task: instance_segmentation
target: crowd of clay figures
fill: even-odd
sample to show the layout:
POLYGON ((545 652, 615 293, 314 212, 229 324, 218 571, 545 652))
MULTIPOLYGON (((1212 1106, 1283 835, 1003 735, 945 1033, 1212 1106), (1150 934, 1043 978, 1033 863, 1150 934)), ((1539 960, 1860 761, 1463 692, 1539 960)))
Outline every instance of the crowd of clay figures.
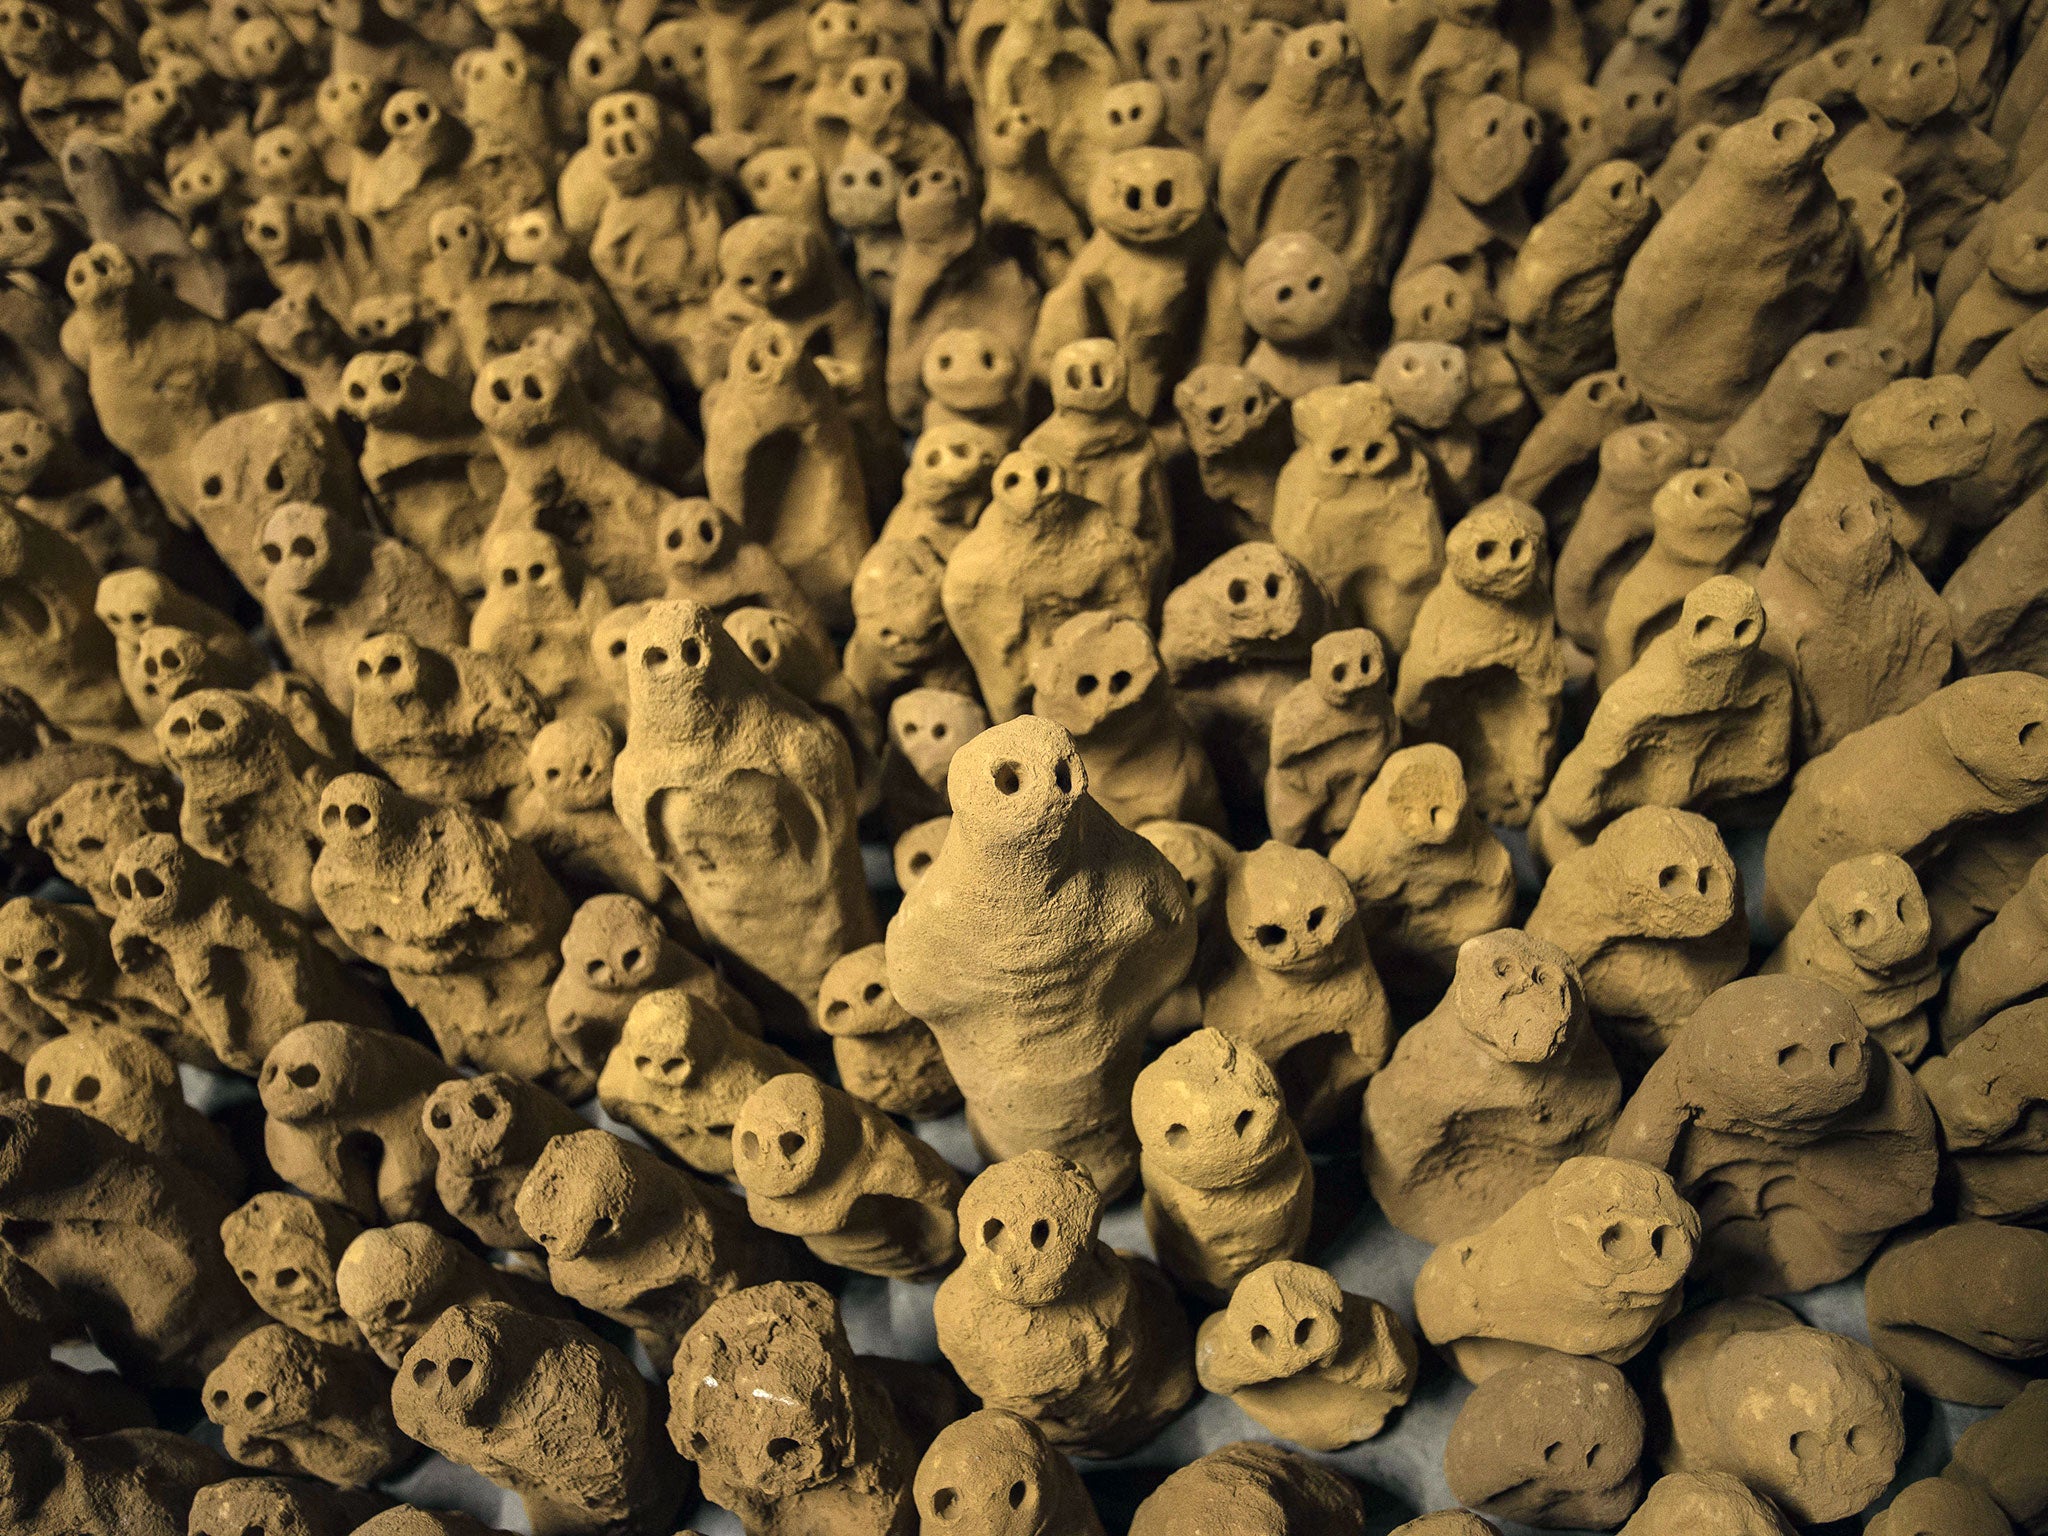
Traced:
POLYGON ((538 1536, 668 1536, 710 1500, 755 1536, 1103 1536, 1076 1461, 1133 1456, 1206 1392, 1241 1409, 1241 1439, 1172 1471, 1136 1510, 1132 1536, 1358 1536, 1398 1520, 1331 1458, 1392 1428, 1429 1375, 1473 1383, 1437 1456, 1458 1509, 1423 1514, 1406 1536, 1490 1536, 1498 1521, 1641 1536, 2048 1533, 2048 5, 2010 0, 575 0, 0 0, 0 852, 0 1527, 11 1536, 479 1536, 480 1522, 381 1492, 433 1453, 517 1494, 538 1536), (1408 1295, 1356 1295, 1316 1264, 1370 1209, 1434 1248, 1408 1295), (840 1307, 850 1274, 903 1282, 942 1359, 856 1355, 840 1307), (1816 1327, 1781 1299, 1854 1278, 1867 1330, 1816 1327), (1977 1409, 1911 1480, 1899 1467, 1931 1398, 1977 1409), (1141 1199, 1146 1255, 1103 1242, 1104 1208, 1141 1199))

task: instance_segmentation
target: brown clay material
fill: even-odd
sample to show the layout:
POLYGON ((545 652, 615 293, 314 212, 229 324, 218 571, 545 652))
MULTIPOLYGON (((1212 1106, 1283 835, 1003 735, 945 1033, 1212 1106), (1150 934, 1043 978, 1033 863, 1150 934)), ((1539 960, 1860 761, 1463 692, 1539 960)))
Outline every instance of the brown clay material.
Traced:
POLYGON ((1641 1504, 1622 1529, 1624 1536, 1682 1536, 1683 1532, 1710 1529, 1729 1532, 1729 1536, 1788 1536, 1791 1529, 1776 1506, 1734 1474, 1718 1471, 1673 1472, 1655 1481, 1641 1504))
POLYGON ((2048 1207, 2048 1178, 2043 1178, 2038 1153, 2046 1147, 2035 1106, 2048 1100, 2048 1078, 2041 1073, 2041 1045, 2048 1037, 2048 1004, 2034 1002, 1999 1013, 1945 1055, 1929 1058, 1917 1078, 1934 1111, 1956 1184, 1959 1210, 1966 1217, 1996 1221, 2034 1221, 2048 1207))
POLYGON ((517 1217, 515 1203, 519 1189, 543 1147, 553 1138, 584 1129, 586 1124, 555 1097, 533 1084, 501 1072, 445 1080, 426 1094, 420 1111, 421 1129, 435 1156, 433 1179, 442 1208, 487 1247, 517 1249, 533 1246, 517 1217))
POLYGON ((1979 932, 1956 960, 1940 1020, 1941 1043, 1949 1052, 1996 1014, 2031 999, 2048 984, 2048 973, 2043 970, 2043 935, 2048 926, 2048 861, 2037 862, 1989 924, 1979 932))
POLYGON ((1452 1426, 1445 1452, 1445 1475, 1454 1497, 1486 1514, 1543 1528, 1608 1530, 1620 1525, 1640 1501, 1645 1430, 1643 1407, 1621 1372, 1604 1362, 1567 1354, 1544 1353, 1488 1376, 1464 1402, 1452 1426))
POLYGON ((1098 1237, 1102 1201, 1084 1168, 1048 1151, 1031 1150, 994 1165, 969 1185, 958 1210, 966 1261, 939 1286, 936 1309, 940 1347, 963 1381, 989 1406, 1007 1408, 1032 1420, 1054 1446, 1078 1454, 1110 1457, 1143 1442, 1182 1409, 1195 1389, 1192 1335, 1166 1278, 1146 1260, 1110 1249, 1098 1237))
POLYGON ((1246 1275, 1231 1294, 1228 1307, 1205 1320, 1196 1337, 1196 1369, 1204 1390, 1227 1396, 1250 1417, 1291 1444, 1318 1451, 1334 1451, 1379 1434, 1390 1414, 1408 1402, 1420 1369, 1414 1337, 1391 1309, 1374 1299, 1342 1291, 1330 1275, 1307 1264, 1283 1260, 1266 1264, 1246 1275))
POLYGON ((2032 1383, 1998 1413, 1967 1428, 1959 1436, 1941 1477, 1985 1494, 2001 1508, 2015 1530, 2038 1534, 2048 1522, 2048 1480, 2041 1474, 2037 1452, 2048 1429, 2048 1383, 2032 1383))
POLYGON ((1788 1308, 1759 1298, 1715 1303, 1675 1324, 1657 1362, 1657 1384, 1670 1431, 1661 1456, 1667 1472, 1731 1472, 1803 1523, 1845 1518, 1861 1511, 1888 1486, 1904 1445, 1901 1387, 1897 1373, 1870 1349, 1845 1337, 1803 1325, 1788 1308))
POLYGON ((838 959, 820 984, 818 1026, 832 1038, 834 1062, 846 1091, 886 1112, 916 1119, 932 1119, 951 1112, 960 1104, 960 1092, 928 1027, 908 1013, 890 990, 884 944, 873 943, 838 959))
POLYGON ((1868 1036, 1850 999, 1820 981, 1791 976, 1762 976, 1731 982, 1700 1006, 1648 1073, 1624 1110, 1607 1150, 1671 1172, 1682 1193, 1705 1214, 1697 1269, 1727 1292, 1795 1293, 1844 1277, 1860 1266, 1888 1231, 1923 1213, 1931 1203, 1936 1165, 1934 1116, 1907 1070, 1868 1036))
POLYGON ((227 1453, 242 1464, 270 1471, 302 1473, 344 1487, 361 1487, 394 1474, 415 1451, 391 1417, 388 1373, 362 1352, 318 1342, 274 1322, 247 1334, 205 1380, 201 1396, 209 1418, 221 1428, 227 1453))
POLYGON ((2012 1527, 2003 1510, 1986 1492, 1944 1477, 1930 1477, 1907 1486, 1894 1496, 1890 1504, 1865 1527, 1874 1536, 1910 1536, 1914 1531, 1939 1529, 1960 1536, 2010 1536, 2012 1527))
POLYGON ((140 1536, 185 1536, 187 1514, 200 1490, 233 1475, 234 1467, 217 1453, 184 1437, 153 1428, 134 1428, 74 1438, 48 1426, 29 1422, 0 1422, 0 1464, 45 1469, 33 1482, 22 1479, 11 1499, 10 1517, 32 1536, 54 1536, 92 1521, 140 1536))
POLYGON ((1916 1063, 1927 1048, 1931 1031, 1925 1007, 1941 986, 1925 897, 1910 866, 1894 854, 1880 853, 1844 861, 1822 877, 1813 902, 1761 968, 1762 972, 1810 976, 1850 996, 1869 1034, 1908 1067, 1916 1063))
POLYGON ((340 1302, 335 1275, 344 1252, 364 1230, 350 1213, 338 1206, 282 1191, 265 1191, 254 1196, 223 1219, 220 1233, 225 1256, 257 1305, 272 1319, 320 1343, 360 1350, 368 1348, 367 1340, 340 1302))
POLYGON ((242 1193, 248 1172, 220 1128, 184 1100, 175 1060, 143 1037, 118 1025, 73 1031, 41 1045, 23 1064, 23 1090, 30 1099, 75 1108, 105 1123, 140 1148, 177 1164, 231 1196, 242 1193))
POLYGON ((651 1536, 668 1530, 690 1487, 653 1419, 652 1391, 621 1353, 576 1323, 539 1318, 499 1302, 451 1307, 407 1353, 390 1393, 394 1417, 405 1434, 519 1494, 535 1532, 552 1536, 651 1536))
POLYGON ((1621 1084, 1608 1052, 1591 1026, 1576 965, 1555 945, 1513 929, 1469 939, 1460 949, 1450 992, 1434 1011, 1402 1035, 1389 1061, 1368 1083, 1365 1096, 1366 1174, 1375 1199, 1394 1224, 1425 1241, 1440 1243, 1478 1232, 1572 1158, 1604 1149, 1622 1099, 1621 1084))
POLYGON ((334 1488, 305 1478, 282 1476, 241 1476, 201 1488, 191 1503, 188 1536, 232 1536, 253 1526, 265 1536, 348 1536, 385 1506, 384 1496, 371 1491, 334 1488))
POLYGON ((1885 1248, 1871 1268, 1865 1292, 1872 1347, 1898 1370, 1907 1385, 1944 1400, 1999 1408, 2041 1373, 2040 1358, 2048 1353, 2048 1233, 1984 1222, 1967 1222, 1901 1238, 1885 1248), (1967 1286, 1953 1283, 1962 1274, 1970 1277, 1967 1286))
POLYGON ((1438 1247, 1417 1277, 1415 1294, 1417 1322, 1427 1340, 1447 1350, 1460 1371, 1477 1382, 1550 1349, 1618 1364, 1633 1358, 1680 1308, 1682 1279, 1696 1252, 1701 1220, 1665 1174, 1610 1156, 1574 1158, 1479 1233, 1438 1247))
POLYGON ((1132 1521, 1132 1536, 1168 1536, 1174 1532, 1270 1531, 1279 1536, 1357 1536, 1364 1531, 1364 1504, 1356 1487, 1342 1475, 1285 1448, 1240 1441, 1210 1453, 1173 1473, 1140 1506, 1132 1521))
POLYGON ((1119 826, 1087 793, 1087 771, 1066 733, 1035 717, 993 727, 956 755, 948 776, 954 817, 938 855, 889 926, 886 955, 892 987, 901 1003, 930 1027, 967 1102, 970 1125, 987 1152, 1004 1157, 1038 1146, 1077 1157, 1111 1196, 1127 1187, 1137 1169, 1128 1098, 1150 1015, 1183 977, 1195 952, 1194 924, 1180 881, 1149 843, 1119 826), (1036 1058, 1027 1069, 1017 1048, 1026 1040, 1036 1058))
POLYGON ((1005 1409, 984 1408, 947 1426, 933 1442, 917 1468, 913 1493, 923 1528, 956 1529, 965 1536, 1102 1536, 1103 1528, 1085 1487, 1069 1461, 1051 1447, 1030 1420, 1005 1409))
POLYGON ((1132 1110, 1140 1142, 1146 1228, 1162 1267, 1182 1286, 1213 1301, 1227 1299, 1245 1276, 1271 1261, 1298 1258, 1306 1247, 1314 1192, 1314 1176, 1271 1069, 1249 1048, 1212 1029, 1201 1029, 1172 1046, 1139 1075, 1133 1089, 1132 1110))
POLYGON ((1270 761, 1264 791, 1269 825, 1275 840, 1324 852, 1350 824, 1367 789, 1401 738, 1391 698, 1384 645, 1370 629, 1336 630, 1317 639, 1310 655, 1310 675, 1282 695, 1272 711, 1270 761))
POLYGON ((815 1531, 842 1536, 907 1536, 916 1518, 910 1494, 916 1454, 877 1379, 851 1350, 834 1300, 818 1286, 776 1283, 742 1290, 714 1305, 684 1340, 670 1384, 668 1431, 678 1450, 696 1462, 708 1497, 739 1515, 748 1536, 794 1536, 815 1531))

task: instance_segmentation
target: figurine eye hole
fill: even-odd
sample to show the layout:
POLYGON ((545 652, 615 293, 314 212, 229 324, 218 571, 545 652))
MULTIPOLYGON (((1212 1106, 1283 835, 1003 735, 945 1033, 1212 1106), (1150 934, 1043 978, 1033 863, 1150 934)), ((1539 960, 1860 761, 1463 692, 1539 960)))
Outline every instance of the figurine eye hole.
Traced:
POLYGON ((1163 180, 1154 187, 1153 199, 1156 206, 1163 209, 1172 205, 1175 197, 1175 190, 1174 183, 1169 180, 1163 180))

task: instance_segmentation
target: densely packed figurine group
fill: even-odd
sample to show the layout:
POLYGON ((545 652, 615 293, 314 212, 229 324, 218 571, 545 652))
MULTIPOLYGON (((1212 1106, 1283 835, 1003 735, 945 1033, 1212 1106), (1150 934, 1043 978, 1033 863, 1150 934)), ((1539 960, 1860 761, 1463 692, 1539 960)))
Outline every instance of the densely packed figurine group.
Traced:
POLYGON ((1441 1456, 1456 1499, 1406 1536, 1483 1536, 1500 1520, 1646 1536, 1764 1536, 1864 1515, 1873 1536, 2041 1536, 2048 1510, 2048 5, 2010 0, 246 0, 0 0, 0 841, 0 1528, 12 1536, 477 1536, 478 1523, 377 1492, 430 1450, 517 1492, 538 1536, 667 1536, 705 1496, 758 1536, 1102 1536, 1074 1463, 1138 1450, 1203 1391, 1229 1397, 1259 1434, 1175 1470, 1136 1511, 1132 1536, 1363 1536, 1369 1497, 1319 1456, 1379 1435, 1430 1370, 1472 1381, 1441 1456), (1313 1259, 1358 1202, 1316 1196, 1316 1169, 1354 1160, 1391 1223, 1434 1247, 1409 1297, 1353 1295, 1313 1259), (855 1355, 832 1290, 843 1273, 931 1282, 941 1366, 855 1355), (1992 1410, 1901 1492, 1909 1391, 1992 1410), (1811 1326, 1779 1299, 1861 1274, 1869 1343, 1811 1326), (984 1167, 957 1169, 910 1125, 963 1110, 984 1167), (1153 1258, 1102 1242, 1104 1203, 1139 1194, 1153 1258), (1762 851, 1763 889, 1747 893, 1727 840, 1762 851), (880 906, 861 838, 895 851, 880 906), (82 1340, 117 1371, 60 1362, 82 1340))

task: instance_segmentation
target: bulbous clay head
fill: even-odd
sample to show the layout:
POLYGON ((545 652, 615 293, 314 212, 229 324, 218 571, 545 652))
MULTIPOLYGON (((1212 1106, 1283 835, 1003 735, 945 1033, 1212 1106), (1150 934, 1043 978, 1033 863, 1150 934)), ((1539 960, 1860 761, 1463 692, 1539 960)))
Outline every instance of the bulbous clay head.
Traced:
POLYGON ((1490 1515, 1549 1528, 1613 1528, 1635 1508, 1641 1495, 1645 1424, 1642 1406, 1622 1373, 1605 1362, 1548 1352, 1489 1376, 1460 1407, 1445 1450, 1445 1476, 1455 1498, 1490 1515))
POLYGON ((192 1501, 186 1536, 246 1536, 252 1528, 262 1536, 347 1536, 385 1502, 380 1494, 333 1489, 306 1479, 281 1476, 243 1476, 202 1488, 192 1501))
POLYGON ((1716 1303, 1675 1325, 1657 1363, 1658 1385, 1671 1428, 1664 1464, 1672 1471, 1719 1471, 1733 1474, 1803 1523, 1844 1519, 1861 1511, 1888 1486, 1904 1447, 1903 1396, 1898 1374, 1869 1348, 1848 1338, 1803 1325, 1789 1309, 1769 1302, 1739 1300, 1716 1303))
POLYGON ((1688 1532, 1711 1530, 1734 1536, 1790 1536, 1791 1529, 1776 1505, 1730 1473, 1714 1471, 1688 1471, 1669 1473, 1654 1483, 1635 1513, 1622 1528, 1623 1536, 1682 1536, 1688 1532))
POLYGON ((1402 1036, 1391 1059, 1366 1088, 1367 1179, 1383 1211, 1405 1231, 1438 1244, 1479 1231, 1571 1158, 1602 1149, 1621 1103, 1621 1084, 1610 1057, 1591 1028, 1576 965, 1556 946, 1517 930, 1505 929, 1469 940, 1461 947, 1450 992, 1436 1010, 1402 1036))
POLYGON ((2048 1102, 2048 1002, 2028 1003, 1999 1013, 1944 1055, 1929 1059, 1917 1076, 1939 1120, 1948 1161, 1955 1174, 1959 1210, 1964 1216, 1988 1220, 2035 1220, 2048 1206, 2048 1181, 2038 1154, 2048 1148, 2048 1130, 2037 1107, 2048 1102))
POLYGON ((1609 1152, 1669 1170, 1681 1190, 1705 1215, 1699 1270, 1727 1291, 1793 1292, 1838 1279, 1856 1270, 1890 1229, 1923 1213, 1931 1203, 1936 1162, 1934 1116, 1908 1072, 1869 1038, 1850 1000, 1823 982, 1792 976, 1759 976, 1732 982, 1705 1001, 1644 1079, 1617 1124, 1609 1152))
POLYGON ((1223 920, 1236 951, 1204 990, 1203 1018, 1210 1027, 1257 1052, 1276 1075, 1304 1135, 1319 1136, 1353 1115, 1365 1081, 1385 1061, 1391 1042, 1391 1017, 1349 884, 1332 862, 1312 852, 1271 842, 1233 862, 1223 888, 1223 920))
POLYGON ((1147 1230, 1162 1264, 1182 1285, 1213 1298, 1226 1298, 1245 1275, 1269 1261, 1296 1258, 1306 1248, 1313 1197, 1313 1176, 1271 1070, 1250 1048, 1205 1028, 1176 1043, 1140 1074, 1133 1089, 1133 1115, 1141 1144, 1147 1230))
POLYGON ((1131 1536, 1226 1536, 1226 1532, 1262 1536, 1361 1536, 1365 1528, 1364 1506, 1357 1488, 1343 1475, 1282 1447, 1241 1441, 1210 1453, 1171 1474, 1139 1507, 1131 1524, 1131 1536))
POLYGON ((256 1195, 228 1215, 219 1229, 225 1255, 253 1299, 269 1317, 319 1342, 360 1349, 365 1347, 363 1336, 340 1304, 335 1275, 342 1253, 363 1230, 351 1214, 333 1205, 283 1191, 266 1191, 256 1195))
POLYGON ((833 1298, 813 1284, 774 1284, 738 1292, 717 1304, 684 1339, 670 1383, 669 1434, 678 1448, 698 1463, 707 1496, 741 1515, 747 1529, 765 1536, 794 1536, 827 1529, 851 1536, 892 1536, 909 1524, 914 1453, 885 1395, 851 1350, 833 1298))
POLYGON ((1336 1450, 1378 1434, 1392 1412, 1407 1402, 1420 1369, 1415 1339, 1390 1308, 1373 1299, 1344 1292, 1328 1273, 1297 1261, 1275 1261, 1252 1272, 1233 1290, 1227 1310, 1209 1316, 1198 1332, 1196 1366, 1204 1389, 1228 1395, 1246 1414, 1288 1442, 1321 1451, 1336 1450))
POLYGON ((960 1536, 1102 1536, 1103 1527, 1081 1480, 1066 1457, 1053 1449, 1029 1419, 1003 1409, 984 1408, 952 1423, 939 1433, 918 1465, 913 1493, 922 1531, 957 1531, 960 1536))
POLYGON ((1054 1445, 1080 1454, 1113 1455, 1150 1437, 1185 1405, 1195 1388, 1190 1330, 1165 1278, 1146 1261, 1111 1250, 1098 1239, 1101 1199, 1083 1167, 1047 1151, 1032 1150, 994 1165, 972 1182, 958 1207, 965 1262, 940 1285, 936 1313, 941 1349, 965 1382, 988 1406, 1009 1408, 1032 1419, 1054 1445))
POLYGON ((1325 850, 1349 825, 1365 792, 1400 738, 1399 725, 1393 710, 1384 643, 1369 629, 1336 630, 1317 639, 1310 653, 1310 675, 1280 698, 1272 713, 1270 759, 1264 794, 1269 825, 1276 841, 1325 850))
POLYGON ((1609 823, 1590 846, 1558 862, 1528 921, 1528 931, 1567 952, 1579 968, 1596 1027, 1611 1050, 1628 1060, 1649 1061, 1662 1052, 1687 1018, 1714 990, 1739 975, 1748 958, 1748 932, 1736 866, 1712 823, 1692 813, 1644 806, 1609 823))
POLYGON ((649 1390, 624 1355, 578 1324, 535 1316, 497 1301, 449 1308, 407 1354, 390 1393, 394 1417, 406 1434, 519 1494, 536 1531, 649 1536, 670 1528, 679 1505, 693 1492, 676 1458, 651 1419, 649 1390))
POLYGON ((1022 717, 982 732, 956 754, 947 776, 953 819, 940 853, 889 926, 885 959, 898 1000, 933 1030, 968 1104, 969 1123, 992 1156, 1012 1155, 1035 1146, 1070 1152, 1093 1169, 1106 1190, 1121 1191, 1135 1172, 1136 1139, 1130 1127, 1128 1089, 1138 1070, 1146 1023, 1194 959, 1195 929, 1181 882, 1152 845, 1120 826, 1087 793, 1086 769, 1065 731, 1038 717, 1022 717))
POLYGON ((1430 1342, 1446 1347, 1460 1370, 1476 1381, 1547 1348, 1619 1364, 1633 1357, 1680 1306, 1682 1281, 1697 1249, 1701 1220, 1663 1173, 1606 1156, 1574 1158, 1480 1233, 1439 1246, 1416 1281, 1417 1322, 1430 1342))
POLYGON ((1822 878, 1814 900, 1762 969, 1812 976, 1853 997, 1860 1018, 1876 1040, 1908 1067, 1919 1060, 1929 1043, 1930 1027, 1924 1005, 1941 987, 1932 940, 1932 924, 1927 902, 1911 866, 1894 854, 1878 853, 1843 861, 1822 878))
POLYGON ((516 1196, 540 1151, 553 1138, 585 1129, 585 1122, 547 1090, 500 1071, 441 1083, 426 1096, 421 1111, 423 1132, 436 1151, 435 1188, 444 1209, 488 1247, 518 1249, 535 1246, 516 1218, 516 1196))
POLYGON ((274 1322, 245 1335, 205 1382, 201 1397, 209 1419, 222 1429, 226 1451, 243 1465, 313 1476, 342 1487, 362 1487, 395 1473, 416 1450, 391 1418, 388 1373, 362 1352, 317 1342, 274 1322))
POLYGON ((948 1113, 960 1103, 959 1090, 929 1029, 902 1006, 888 984, 885 946, 875 943, 841 957, 826 974, 819 991, 818 1023, 833 1040, 834 1060, 847 1091, 889 1113, 921 1119, 948 1113))
POLYGON ((1874 1517, 1864 1528, 1868 1536, 1969 1536, 2009 1536, 2014 1527, 1996 1501, 1978 1488, 1944 1477, 1930 1477, 1902 1488, 1883 1512, 1874 1517))
POLYGON ((1897 1369, 1908 1385, 1944 1400, 1998 1408, 2013 1399, 2037 1373, 2040 1356, 2048 1355, 2048 1232, 1981 1222, 1967 1222, 1905 1237, 1887 1247, 1870 1269, 1867 1308, 1872 1346, 1897 1369), (1971 1277, 1967 1286, 1953 1283, 1960 1274, 1971 1277))

